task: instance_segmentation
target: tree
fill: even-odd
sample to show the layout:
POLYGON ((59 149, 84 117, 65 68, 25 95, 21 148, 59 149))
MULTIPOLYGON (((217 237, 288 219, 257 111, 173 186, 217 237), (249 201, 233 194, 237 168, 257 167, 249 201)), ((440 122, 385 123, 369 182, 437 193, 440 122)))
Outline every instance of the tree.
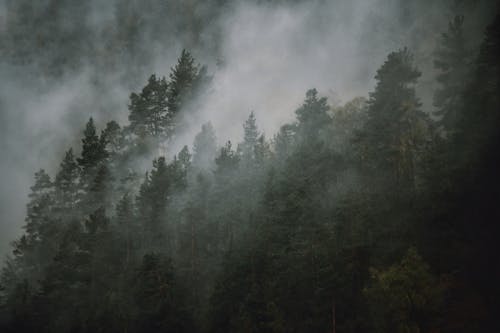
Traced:
POLYGON ((35 173, 35 183, 31 188, 31 192, 29 195, 30 201, 27 206, 27 212, 25 229, 29 239, 36 242, 41 240, 43 229, 43 224, 50 218, 53 201, 53 191, 54 187, 49 175, 42 168, 39 171, 35 173))
POLYGON ((375 323, 375 332, 421 332, 436 330, 436 319, 443 301, 444 293, 444 287, 430 271, 429 267, 418 254, 415 248, 410 248, 401 262, 381 271, 372 269, 372 284, 364 291, 370 303, 375 323))
POLYGON ((105 149, 110 155, 114 155, 122 153, 123 149, 125 149, 125 144, 123 134, 120 125, 115 121, 111 121, 106 124, 106 127, 102 134, 102 136, 105 142, 105 149))
POLYGON ((215 165, 215 157, 217 153, 216 136, 212 124, 209 122, 202 125, 201 130, 195 137, 193 145, 193 167, 200 170, 212 170, 215 165))
POLYGON ((80 169, 75 160, 71 147, 66 153, 64 158, 59 167, 59 171, 56 175, 54 183, 55 189, 56 205, 59 210, 68 210, 77 206, 77 191, 79 184, 79 173, 80 169))
POLYGON ((434 93, 434 106, 438 109, 434 112, 440 118, 438 122, 448 133, 454 130, 460 111, 463 106, 463 95, 467 79, 470 75, 469 71, 471 59, 470 58, 471 53, 467 48, 463 28, 464 16, 456 16, 453 21, 449 22, 448 31, 441 34, 441 43, 435 53, 434 67, 439 70, 436 80, 442 86, 434 93))
POLYGON ((140 332, 170 331, 175 332, 192 332, 191 321, 185 307, 184 292, 184 287, 176 277, 174 271, 171 260, 164 256, 154 253, 150 253, 143 256, 142 261, 133 280, 133 291, 136 307, 137 314, 134 321, 135 331, 140 332))
POLYGON ((416 153, 421 143, 425 138, 426 122, 427 118, 420 109, 420 103, 415 94, 414 85, 421 74, 413 65, 413 57, 407 48, 390 53, 387 59, 378 71, 375 77, 377 83, 374 92, 370 93, 370 98, 368 102, 368 118, 361 132, 361 140, 362 149, 361 158, 370 171, 374 171, 382 177, 372 179, 377 186, 384 184, 389 185, 399 194, 406 191, 412 191, 415 187, 415 178, 417 157, 416 153))
POLYGON ((171 69, 169 86, 167 95, 168 99, 167 105, 170 119, 176 118, 179 112, 188 100, 193 97, 193 88, 199 73, 199 66, 195 64, 195 60, 189 52, 184 49, 177 61, 177 64, 171 69))
POLYGON ((232 148, 232 144, 229 140, 225 145, 225 146, 221 148, 218 156, 216 157, 215 162, 217 166, 217 171, 216 169, 217 174, 222 175, 228 175, 228 173, 237 169, 240 159, 236 152, 232 148))
POLYGON ((168 236, 165 232, 167 226, 163 223, 165 215, 165 210, 172 183, 170 176, 169 168, 166 163, 164 156, 157 159, 153 160, 153 168, 150 173, 146 173, 145 179, 139 190, 139 194, 136 199, 138 206, 138 211, 142 224, 148 247, 154 248, 160 246, 164 249, 166 244, 167 249, 171 245, 170 242, 166 242, 164 237, 168 236))
POLYGON ((299 140, 300 140, 306 144, 311 144, 314 142, 320 142, 325 140, 325 126, 332 122, 327 112, 330 108, 327 104, 327 99, 324 97, 318 98, 318 93, 316 89, 311 89, 306 92, 306 97, 302 106, 295 111, 298 122, 297 132, 299 140))
POLYGON ((189 148, 185 145, 178 154, 177 157, 183 171, 186 172, 188 171, 191 165, 191 155, 189 151, 189 148))
POLYGON ((276 155, 277 161, 284 162, 291 153, 296 139, 295 135, 297 126, 292 124, 287 124, 282 126, 281 125, 279 132, 274 136, 273 141, 273 145, 274 151, 276 155))
POLYGON ((98 165, 101 162, 108 156, 108 152, 106 150, 106 139, 104 135, 100 137, 96 134, 96 130, 92 116, 87 123, 84 133, 84 137, 82 140, 82 149, 81 158, 77 158, 78 163, 84 173, 84 174, 88 175, 92 173, 98 165))
POLYGON ((243 125, 244 133, 243 141, 239 147, 238 147, 241 152, 242 160, 248 163, 251 161, 255 160, 255 150, 259 136, 258 128, 257 128, 255 115, 252 111, 248 118, 243 125))
POLYGON ((88 193, 86 199, 87 207, 85 207, 85 211, 88 212, 96 210, 100 206, 107 208, 111 206, 112 180, 112 176, 110 171, 108 167, 103 163, 99 168, 88 190, 88 193))
POLYGON ((132 93, 130 96, 130 102, 128 107, 130 112, 129 115, 130 126, 133 132, 140 137, 144 138, 150 136, 158 139, 163 138, 167 139, 171 137, 173 129, 172 116, 167 112, 168 102, 168 92, 169 86, 165 78, 156 77, 153 73, 149 78, 147 83, 140 93, 132 93))

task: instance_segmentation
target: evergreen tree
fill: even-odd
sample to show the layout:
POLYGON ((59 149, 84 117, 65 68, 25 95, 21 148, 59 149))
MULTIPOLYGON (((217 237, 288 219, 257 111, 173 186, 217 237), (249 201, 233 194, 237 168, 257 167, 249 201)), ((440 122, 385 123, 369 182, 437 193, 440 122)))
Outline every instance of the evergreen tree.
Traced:
POLYGON ((463 95, 468 76, 470 75, 469 71, 471 59, 470 58, 470 52, 467 47, 463 29, 464 16, 457 16, 448 24, 448 31, 442 34, 441 39, 441 44, 436 51, 434 65, 440 72, 437 77, 437 81, 442 86, 434 93, 434 106, 437 107, 436 115, 440 117, 439 124, 441 124, 448 133, 455 128, 459 113, 463 105, 463 95))
POLYGON ((262 166, 266 164, 270 159, 272 155, 272 153, 270 145, 266 140, 264 134, 263 134, 258 137, 254 150, 255 152, 255 159, 258 165, 262 166))
POLYGON ((106 148, 105 136, 101 135, 100 139, 96 133, 96 129, 92 118, 90 118, 86 125, 84 133, 84 137, 82 140, 82 149, 81 158, 77 158, 78 163, 85 175, 87 175, 92 173, 101 161, 102 162, 108 155, 106 148))
POLYGON ((288 124, 281 126, 279 132, 274 136, 273 143, 273 147, 276 155, 277 161, 285 161, 287 157, 291 154, 296 138, 295 136, 296 132, 296 125, 292 124, 288 124))
POLYGON ((220 154, 216 157, 215 162, 217 166, 217 171, 216 169, 217 174, 222 175, 228 175, 231 171, 235 171, 238 166, 240 159, 236 152, 232 148, 232 144, 229 140, 220 150, 220 154))
POLYGON ((189 151, 189 148, 185 145, 182 149, 178 154, 178 160, 181 166, 181 169, 185 172, 187 173, 191 165, 191 155, 189 151))
POLYGON ((138 226, 136 220, 133 203, 128 194, 125 194, 120 200, 117 204, 116 209, 116 213, 115 220, 118 227, 119 235, 120 236, 125 248, 125 259, 123 263, 125 270, 129 266, 132 260, 133 252, 136 248, 138 239, 137 240, 137 236, 139 231, 138 226))
POLYGON ((242 160, 247 163, 251 161, 255 160, 256 156, 255 157, 256 152, 255 151, 257 143, 259 137, 259 133, 257 128, 255 115, 252 111, 248 118, 245 122, 243 126, 244 132, 243 143, 238 147, 241 152, 242 160))
POLYGON ((88 211, 93 211, 100 206, 107 208, 111 206, 112 180, 112 176, 108 167, 103 163, 99 168, 93 180, 88 192, 86 201, 88 205, 85 210, 88 211))
POLYGON ((130 110, 129 118, 131 130, 137 135, 142 138, 150 136, 158 139, 163 138, 169 139, 172 134, 173 128, 172 118, 167 111, 168 101, 167 99, 169 86, 165 78, 158 78, 153 73, 149 78, 147 84, 140 93, 132 93, 130 97, 129 112, 130 110))
POLYGON ((182 108, 189 99, 193 97, 193 90, 195 82, 199 74, 199 66, 195 64, 195 60, 189 52, 184 49, 175 66, 171 69, 169 86, 167 95, 168 99, 167 105, 170 119, 175 119, 182 108))
POLYGON ((208 123, 202 125, 201 130, 195 137, 193 145, 193 168, 200 170, 212 170, 215 166, 215 158, 217 153, 216 136, 212 125, 209 121, 208 123))
POLYGON ((150 173, 147 173, 144 183, 141 186, 137 199, 139 215, 143 226, 148 247, 156 248, 160 246, 163 249, 168 248, 172 245, 170 241, 165 242, 165 237, 170 236, 166 233, 167 227, 165 220, 165 210, 171 185, 172 183, 169 170, 164 157, 160 157, 153 161, 153 168, 150 173))
POLYGON ((114 155, 122 153, 125 148, 124 146, 125 144, 123 134, 121 128, 118 123, 114 121, 111 121, 106 124, 106 127, 102 134, 102 136, 105 142, 105 149, 110 155, 114 155))
POLYGON ((307 144, 312 144, 311 140, 318 142, 326 140, 324 130, 325 126, 332 122, 328 114, 329 107, 327 104, 327 99, 324 97, 318 98, 318 93, 316 89, 311 89, 306 92, 306 97, 302 106, 295 111, 298 122, 297 133, 300 140, 307 144))
POLYGON ((444 290, 436 278, 430 271, 429 267, 418 254, 414 248, 410 248, 400 264, 394 265, 383 271, 372 270, 372 283, 365 291, 370 303, 375 324, 374 332, 409 332, 432 331, 438 323, 432 321, 438 315, 443 303, 444 290))
POLYGON ((383 176, 378 179, 374 179, 375 183, 380 181, 392 183, 393 189, 398 192, 415 189, 415 177, 418 145, 425 139, 426 117, 419 109, 421 105, 416 96, 414 85, 421 74, 413 65, 413 56, 406 48, 396 52, 392 52, 379 70, 375 78, 377 82, 374 92, 370 93, 370 98, 368 102, 368 119, 361 133, 363 149, 361 157, 365 162, 368 168, 383 176))
POLYGON ((53 184, 48 174, 42 168, 39 171, 35 173, 35 183, 31 188, 31 193, 28 195, 30 200, 27 206, 27 214, 25 227, 28 238, 33 241, 40 241, 42 236, 44 224, 50 217, 53 203, 53 184))
POLYGON ((64 158, 59 167, 59 171, 56 175, 54 183, 55 187, 56 205, 59 210, 67 210, 76 207, 77 201, 77 192, 79 184, 79 173, 80 169, 75 160, 72 149, 69 149, 66 153, 64 158))
POLYGON ((145 254, 133 280, 133 290, 136 307, 136 314, 134 331, 140 332, 170 331, 175 332, 192 332, 191 321, 187 312, 183 293, 184 287, 176 277, 174 271, 171 260, 161 255, 155 253, 145 254))

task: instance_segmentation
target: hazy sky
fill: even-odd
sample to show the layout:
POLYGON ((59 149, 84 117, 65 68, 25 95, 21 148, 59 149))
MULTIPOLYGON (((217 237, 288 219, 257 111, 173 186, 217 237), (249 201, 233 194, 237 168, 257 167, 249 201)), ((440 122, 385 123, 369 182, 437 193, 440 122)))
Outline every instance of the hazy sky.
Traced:
MULTIPOLYGON (((293 120, 295 110, 300 104, 307 89, 315 87, 333 103, 343 103, 358 95, 366 96, 373 87, 375 72, 390 52, 407 45, 414 53, 423 74, 419 91, 427 111, 430 107, 430 91, 433 87, 432 52, 440 33, 455 14, 464 13, 473 41, 479 42, 478 32, 483 29, 491 13, 488 1, 417 1, 391 0, 345 1, 277 1, 279 5, 270 5, 266 2, 242 1, 221 8, 217 15, 206 22, 198 43, 192 50, 197 60, 208 65, 209 72, 214 75, 212 92, 201 99, 198 112, 187 132, 178 138, 175 149, 184 144, 190 145, 201 124, 209 120, 214 124, 220 144, 230 138, 237 141, 241 136, 243 122, 251 111, 255 112, 259 126, 270 138, 283 122, 293 120)), ((0 57, 0 149, 2 153, 0 168, 0 255, 7 253, 9 243, 20 231, 23 223, 28 193, 36 170, 43 167, 53 176, 65 150, 72 146, 78 149, 81 132, 87 119, 92 115, 101 128, 110 119, 126 124, 128 96, 132 89, 139 90, 140 84, 122 79, 130 67, 126 65, 103 78, 91 62, 86 62, 78 69, 54 79, 37 75, 31 66, 13 65, 0 57)), ((143 83, 152 72, 167 76, 181 49, 194 43, 182 34, 172 34, 163 45, 155 40, 151 63, 143 67, 135 78, 143 83)), ((93 0, 88 21, 95 30, 113 21, 113 8, 110 1, 93 0)), ((6 18, 5 0, 0 0, 0 31, 3 35, 6 18)), ((214 15, 203 5, 197 5, 197 15, 214 15)), ((144 34, 143 45, 151 40, 144 34)), ((155 32, 154 26, 148 31, 155 32)))

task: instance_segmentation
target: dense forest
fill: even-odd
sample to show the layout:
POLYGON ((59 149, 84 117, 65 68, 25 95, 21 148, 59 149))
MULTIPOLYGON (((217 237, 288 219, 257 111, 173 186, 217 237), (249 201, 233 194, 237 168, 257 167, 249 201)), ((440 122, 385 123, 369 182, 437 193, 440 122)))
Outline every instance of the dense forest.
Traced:
MULTIPOLYGON (((169 73, 152 74, 139 90, 131 93, 128 102, 128 122, 97 123, 91 116, 78 135, 81 145, 68 148, 54 173, 41 169, 34 174, 22 236, 12 242, 12 252, 2 267, 0 282, 0 332, 429 332, 500 332, 498 317, 500 269, 499 261, 500 203, 499 155, 500 139, 500 15, 489 24, 478 48, 470 49, 463 26, 467 17, 457 16, 438 34, 434 59, 436 78, 432 112, 423 108, 415 87, 422 74, 409 47, 391 51, 374 75, 376 84, 367 97, 358 97, 336 106, 314 88, 304 92, 303 104, 296 106, 294 121, 282 125, 277 133, 267 138, 259 128, 259 120, 251 110, 241 127, 242 141, 219 144, 213 124, 204 123, 190 145, 172 152, 176 138, 184 132, 200 104, 198 96, 211 93, 212 77, 188 49, 182 51, 169 73)), ((17 61, 23 61, 25 48, 36 46, 31 40, 15 49, 17 61)), ((132 31, 123 41, 134 41, 132 31)), ((166 25, 164 29, 183 29, 166 25)))

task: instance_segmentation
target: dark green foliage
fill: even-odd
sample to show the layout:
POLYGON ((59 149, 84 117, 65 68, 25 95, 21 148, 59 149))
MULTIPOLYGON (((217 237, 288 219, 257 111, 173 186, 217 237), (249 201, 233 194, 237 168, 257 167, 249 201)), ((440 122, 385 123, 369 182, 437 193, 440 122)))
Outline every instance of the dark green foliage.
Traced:
POLYGON ((56 175, 54 183, 55 187, 55 197, 57 210, 64 214, 66 210, 76 207, 77 201, 77 192, 80 182, 79 176, 80 170, 74 158, 72 148, 66 152, 63 160, 60 165, 58 173, 56 175))
POLYGON ((167 96, 168 96, 168 100, 167 104, 169 113, 173 119, 179 112, 188 100, 193 97, 194 90, 199 73, 199 67, 195 64, 195 60, 189 52, 184 49, 181 54, 176 65, 171 69, 169 86, 167 96))
POLYGON ((106 140, 105 135, 101 135, 100 139, 96 132, 96 130, 93 119, 90 118, 86 126, 84 133, 84 137, 82 140, 82 149, 81 158, 77 158, 78 163, 84 173, 84 174, 88 174, 96 168, 108 155, 106 148, 106 140))
POLYGON ((180 282, 176 279, 171 262, 166 258, 157 254, 145 254, 133 280, 134 298, 138 311, 135 319, 134 331, 141 332, 158 332, 162 331, 173 332, 191 332, 191 324, 189 316, 185 309, 186 305, 181 293, 183 287, 180 282))
MULTIPOLYGON (((179 123, 192 110, 204 74, 187 51, 183 52, 168 82, 153 75, 141 93, 131 95, 129 127, 110 121, 99 137, 91 117, 84 132, 81 157, 76 160, 71 149, 66 153, 53 182, 44 170, 37 171, 29 198, 24 232, 13 244, 13 255, 6 260, 0 279, 0 331, 5 332, 451 332, 499 332, 497 316, 500 270, 496 260, 500 217, 498 184, 499 100, 500 19, 489 26, 476 61, 464 70, 468 52, 462 46, 462 18, 458 17, 443 36, 436 66, 440 70, 436 102, 444 118, 435 122, 423 112, 414 88, 420 75, 407 48, 391 53, 377 72, 375 88, 368 101, 361 97, 334 108, 314 89, 308 90, 294 122, 283 125, 270 143, 259 131, 253 112, 243 125, 243 139, 235 151, 230 140, 218 149, 212 124, 206 122, 194 139, 193 155, 186 145, 176 155, 169 153, 172 135, 183 131, 179 123), (142 180, 144 157, 154 162, 142 180), (437 130, 442 123, 448 135, 437 130)), ((119 14, 131 20, 120 21, 136 39, 140 39, 141 21, 126 4, 122 4, 119 14)))
POLYGON ((427 125, 427 117, 420 109, 420 104, 415 94, 414 85, 421 74, 413 65, 413 58, 410 52, 406 48, 390 54, 385 62, 377 72, 375 78, 377 82, 374 93, 370 93, 370 98, 368 102, 368 118, 360 135, 362 150, 360 156, 361 160, 365 162, 368 170, 382 170, 381 179, 372 179, 375 186, 394 186, 397 195, 408 191, 412 192, 415 188, 417 183, 416 174, 417 155, 419 148, 425 141, 425 137, 427 125), (388 180, 394 184, 386 184, 388 180))
POLYGON ((442 308, 444 288, 430 271, 428 266, 418 254, 414 248, 410 248, 401 263, 394 265, 383 271, 379 271, 374 268, 371 272, 372 284, 364 290, 370 302, 375 325, 374 332, 412 332, 431 331, 437 323, 433 320, 442 308))
POLYGON ((464 16, 457 16, 449 24, 448 31, 442 34, 441 40, 441 44, 436 52, 434 65, 440 72, 435 80, 440 83, 441 87, 435 92, 434 99, 434 104, 437 108, 436 115, 440 117, 439 124, 443 126, 447 132, 455 128, 458 116, 463 105, 463 94, 465 89, 465 85, 469 76, 471 57, 470 52, 467 48, 467 44, 465 38, 463 28, 464 16))
POLYGON ((138 214, 144 229, 145 241, 154 248, 158 243, 163 241, 166 226, 164 222, 167 200, 172 181, 169 177, 169 170, 164 158, 161 157, 153 161, 153 168, 150 173, 147 173, 144 181, 140 188, 139 193, 136 199, 138 207, 138 214))
POLYGON ((142 138, 150 136, 157 138, 167 138, 171 136, 173 128, 172 125, 172 114, 167 111, 167 97, 168 85, 165 78, 157 78, 154 74, 150 76, 147 84, 139 94, 133 93, 130 95, 129 114, 130 127, 135 134, 142 138))

